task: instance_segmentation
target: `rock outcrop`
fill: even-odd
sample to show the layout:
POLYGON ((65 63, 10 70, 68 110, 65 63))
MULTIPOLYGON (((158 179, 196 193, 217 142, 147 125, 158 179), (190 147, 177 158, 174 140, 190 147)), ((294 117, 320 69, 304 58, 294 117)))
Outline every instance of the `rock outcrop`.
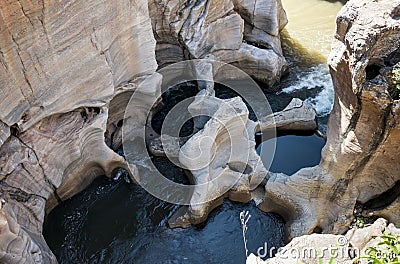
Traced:
POLYGON ((54 115, 44 119, 20 135, 10 137, 0 150, 0 162, 2 166, 0 172, 0 190, 1 196, 6 202, 4 214, 6 219, 4 224, 10 227, 1 231, 1 235, 9 238, 0 242, 0 261, 7 263, 51 263, 55 261, 41 234, 45 212, 45 208, 50 211, 54 206, 85 188, 97 175, 111 175, 114 169, 121 168, 129 169, 123 158, 107 147, 104 141, 104 135, 107 118, 107 110, 100 110, 98 114, 95 109, 82 109, 59 115, 54 115))
POLYGON ((0 2, 1 51, 0 56, 0 89, 3 99, 0 103, 0 120, 9 127, 17 124, 19 130, 23 132, 45 117, 58 113, 65 113, 83 106, 97 107, 105 105, 113 97, 116 87, 137 77, 154 73, 157 66, 154 56, 155 40, 151 33, 151 25, 146 1, 136 1, 120 0, 114 3, 101 0, 95 2, 79 1, 73 3, 65 2, 56 3, 47 1, 23 2, 10 0, 0 2))
POLYGON ((149 7, 153 25, 154 34, 157 42, 156 55, 160 68, 169 64, 187 59, 213 59, 229 63, 240 68, 253 77, 271 86, 275 84, 286 70, 287 64, 282 54, 279 32, 287 24, 286 15, 279 0, 249 0, 244 1, 234 0, 210 0, 212 1, 200 0, 183 1, 149 0, 149 7))
MULTIPOLYGON (((383 248, 377 244, 381 241, 381 236, 386 234, 400 235, 400 229, 396 228, 392 223, 388 224, 387 219, 379 218, 374 223, 363 228, 352 227, 345 235, 319 234, 306 235, 294 238, 288 245, 280 249, 279 253, 277 248, 271 251, 277 253, 276 256, 265 261, 255 255, 255 252, 248 257, 246 264, 290 264, 303 263, 308 264, 329 263, 333 259, 335 263, 352 264, 356 258, 366 255, 366 251, 367 247, 383 248)), ((261 255, 269 256, 270 252, 260 251, 261 255)), ((368 263, 367 259, 360 259, 359 263, 368 263)))
MULTIPOLYGON (((317 114, 314 108, 309 104, 295 97, 283 110, 266 116, 259 120, 255 128, 255 132, 259 132, 271 130, 284 131, 315 131, 317 128, 317 114)), ((167 134, 163 135, 162 134, 163 140, 159 134, 154 133, 156 136, 148 142, 148 151, 155 156, 166 156, 166 152, 168 152, 168 156, 176 158, 179 156, 179 150, 187 141, 190 137, 184 137, 176 138, 167 134)), ((207 109, 202 109, 199 113, 207 111, 207 109)), ((213 99, 217 101, 219 99, 215 98, 213 99)), ((206 104, 203 108, 207 108, 206 104)))
POLYGON ((189 106, 189 110, 193 116, 206 112, 211 117, 202 130, 193 135, 182 147, 179 152, 179 161, 182 166, 191 172, 192 181, 195 185, 187 213, 175 221, 172 225, 177 226, 180 221, 180 225, 195 224, 205 221, 211 209, 215 207, 215 204, 220 202, 221 196, 226 196, 233 201, 250 202, 250 190, 258 186, 268 173, 255 149, 255 133, 256 123, 248 118, 249 111, 240 97, 223 100, 209 95, 204 89, 196 97, 193 103, 189 106))
MULTIPOLYGON (((329 62, 335 90, 335 104, 330 118, 327 135, 327 143, 324 149, 320 165, 313 168, 306 168, 291 176, 276 174, 271 177, 266 186, 265 201, 259 206, 264 210, 280 213, 287 220, 287 239, 317 231, 340 234, 346 231, 354 217, 353 212, 357 202, 371 214, 378 213, 385 207, 397 208, 398 199, 389 193, 398 193, 399 171, 399 159, 400 140, 399 136, 400 106, 398 98, 393 95, 389 77, 395 64, 400 61, 400 2, 388 0, 379 1, 362 0, 348 2, 337 16, 337 29, 329 62), (375 204, 373 200, 380 200, 375 204)), ((398 215, 390 214, 384 214, 391 222, 400 225, 398 215)))
MULTIPOLYGON (((287 21, 279 0, 244 1, 171 1, 119 0, 111 2, 103 0, 89 1, 19 1, 9 0, 0 2, 0 92, 3 96, 0 105, 0 197, 5 201, 1 203, 0 222, 0 262, 15 263, 55 263, 55 258, 47 246, 41 234, 45 210, 49 212, 54 206, 85 188, 96 176, 104 174, 110 176, 116 168, 124 168, 136 174, 135 168, 127 165, 124 159, 109 148, 118 149, 122 144, 121 128, 124 121, 124 107, 128 102, 131 94, 143 81, 148 80, 157 84, 161 81, 159 75, 154 74, 157 67, 156 55, 161 67, 169 63, 191 58, 213 58, 237 65, 253 76, 271 85, 278 81, 287 66, 280 47, 279 33, 287 21), (257 12, 268 9, 270 13, 257 12)), ((146 117, 139 116, 135 126, 145 126, 146 117)), ((148 90, 144 97, 158 97, 157 90, 148 90)))

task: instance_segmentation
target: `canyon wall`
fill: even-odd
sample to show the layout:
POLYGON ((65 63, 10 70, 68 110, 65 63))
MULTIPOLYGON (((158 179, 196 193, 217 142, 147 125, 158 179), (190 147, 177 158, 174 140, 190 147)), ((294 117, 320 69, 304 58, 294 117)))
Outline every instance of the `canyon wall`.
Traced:
POLYGON ((111 176, 115 168, 129 169, 124 159, 110 149, 119 147, 121 141, 115 140, 119 135, 124 108, 132 92, 145 78, 153 76, 158 67, 189 58, 214 58, 237 65, 248 73, 271 86, 279 80, 287 66, 280 47, 279 32, 286 23, 286 17, 279 0, 226 1, 170 1, 122 0, 112 1, 98 0, 52 1, 6 0, 0 2, 0 93, 3 97, 0 104, 0 262, 13 263, 55 263, 56 259, 46 244, 42 235, 42 226, 45 214, 61 202, 82 190, 98 175, 111 176))
POLYGON ((119 87, 129 81, 136 80, 154 73, 157 67, 154 51, 156 42, 153 36, 147 1, 120 0, 116 1, 0 1, 0 90, 3 97, 0 103, 1 136, 0 163, 0 195, 2 199, 0 235, 0 263, 55 263, 56 259, 47 246, 41 233, 46 207, 48 211, 60 202, 82 190, 98 175, 109 175, 118 167, 128 168, 123 158, 115 153, 105 144, 104 135, 109 114, 108 103, 120 91, 119 87))
POLYGON ((373 216, 382 216, 399 226, 399 186, 400 176, 399 172, 400 144, 400 106, 397 88, 394 84, 394 70, 400 59, 400 1, 384 0, 380 1, 366 0, 348 1, 337 16, 337 27, 329 60, 329 65, 335 89, 335 103, 329 122, 326 145, 324 149, 320 165, 313 168, 304 168, 291 177, 278 173, 271 177, 266 186, 265 200, 260 207, 266 211, 276 212, 283 216, 287 222, 287 239, 314 232, 333 233, 340 234, 346 231, 356 215, 373 216))

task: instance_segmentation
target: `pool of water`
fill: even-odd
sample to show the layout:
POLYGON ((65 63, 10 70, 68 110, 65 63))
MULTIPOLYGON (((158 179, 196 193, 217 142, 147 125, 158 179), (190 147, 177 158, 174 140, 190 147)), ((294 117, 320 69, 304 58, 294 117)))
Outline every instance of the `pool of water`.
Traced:
MULTIPOLYGON (((175 205, 169 204, 153 197, 139 186, 121 180, 117 183, 102 177, 93 182, 89 188, 57 207, 47 216, 44 226, 44 236, 60 263, 221 263, 245 263, 245 252, 239 213, 244 210, 249 211, 252 216, 248 224, 248 230, 247 234, 249 251, 254 253, 266 242, 271 246, 280 247, 283 243, 283 222, 278 216, 262 212, 252 204, 241 204, 228 201, 211 213, 206 223, 186 229, 168 229, 167 224, 168 217, 179 208, 175 205)), ((170 177, 182 178, 182 171, 168 164, 170 177)), ((167 166, 167 162, 160 157, 155 163, 167 166)))
POLYGON ((265 163, 268 164, 272 158, 272 161, 269 171, 284 173, 288 175, 292 175, 303 167, 312 167, 318 165, 321 159, 321 151, 325 144, 325 140, 321 137, 315 134, 289 135, 281 135, 275 139, 267 140, 261 143, 257 148, 257 152, 265 163), (275 153, 271 153, 270 150, 274 140, 276 140, 276 146, 275 153))

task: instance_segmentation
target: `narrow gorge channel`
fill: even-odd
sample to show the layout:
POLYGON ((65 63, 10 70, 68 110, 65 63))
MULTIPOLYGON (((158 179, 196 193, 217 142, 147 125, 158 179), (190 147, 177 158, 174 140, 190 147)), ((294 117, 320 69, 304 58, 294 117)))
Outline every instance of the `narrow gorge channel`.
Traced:
MULTIPOLYGON (((249 211, 252 216, 248 226, 248 247, 250 252, 254 252, 266 242, 272 247, 284 246, 284 222, 279 216, 263 212, 256 207, 253 201, 247 204, 226 201, 212 212, 205 223, 184 229, 169 229, 167 221, 179 207, 153 197, 139 186, 128 182, 128 175, 120 175, 119 179, 98 178, 85 190, 54 208, 45 219, 43 234, 51 250, 56 256, 59 263, 245 263, 246 259, 239 217, 239 213, 244 210, 249 211)), ((326 62, 335 28, 335 16, 343 4, 339 1, 306 0, 300 4, 295 0, 284 0, 283 5, 287 13, 289 22, 282 34, 284 54, 289 63, 289 72, 276 87, 276 92, 264 91, 273 111, 281 111, 294 98, 299 98, 308 102, 317 109, 319 129, 324 135, 334 98, 333 86, 326 62)), ((317 165, 321 158, 321 150, 325 143, 324 139, 314 134, 283 133, 277 140, 277 152, 271 168, 272 172, 283 172, 289 175, 304 167, 317 165)), ((154 157, 153 161, 158 169, 169 178, 186 184, 187 180, 183 170, 175 166, 165 158, 154 157)), ((216 87, 217 97, 230 98, 230 93, 216 87)), ((169 99, 179 101, 183 93, 177 92, 174 98, 169 99)))

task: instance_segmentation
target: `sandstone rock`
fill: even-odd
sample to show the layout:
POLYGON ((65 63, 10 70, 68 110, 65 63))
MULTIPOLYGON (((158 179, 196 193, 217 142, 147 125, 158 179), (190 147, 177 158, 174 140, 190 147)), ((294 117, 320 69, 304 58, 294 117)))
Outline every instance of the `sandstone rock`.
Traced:
MULTIPOLYGON (((157 66, 154 53, 156 39, 150 34, 152 30, 147 1, 135 1, 119 0, 112 3, 105 1, 44 2, 14 1, 0 2, 0 92, 3 96, 0 105, 0 197, 6 201, 0 212, 0 263, 56 263, 55 258, 47 246, 41 233, 45 210, 49 211, 57 204, 82 190, 98 175, 111 175, 115 168, 129 169, 124 159, 106 146, 104 137, 108 115, 108 104, 115 95, 131 92, 145 77, 153 74, 157 66)), ((114 113, 108 127, 116 126, 122 119, 113 106, 114 113)), ((110 129, 106 135, 119 135, 110 129)), ((114 140, 114 146, 118 144, 118 140, 114 140)))
POLYGON ((333 256, 335 263, 351 264, 352 262, 346 251, 348 248, 348 243, 341 245, 339 241, 344 238, 342 236, 326 234, 325 235, 319 234, 314 234, 306 236, 296 237, 278 253, 275 258, 269 259, 262 263, 291 264, 302 263, 309 264, 328 263, 333 256))
POLYGON ((277 112, 272 115, 265 117, 260 120, 258 125, 257 130, 262 131, 276 128, 278 130, 284 130, 282 131, 293 130, 301 131, 303 130, 308 131, 312 131, 317 129, 317 114, 314 108, 309 104, 295 97, 286 107, 283 111, 277 112))
MULTIPOLYGON (((400 232, 393 224, 388 224, 386 220, 382 219, 378 219, 371 225, 364 228, 360 228, 354 227, 347 232, 345 236, 328 234, 318 234, 306 235, 294 238, 291 242, 284 247, 279 249, 269 249, 276 253, 275 257, 263 261, 259 256, 264 257, 264 255, 269 256, 270 252, 265 252, 264 248, 258 252, 253 252, 247 259, 247 263, 254 263, 263 264, 272 263, 276 264, 305 263, 309 264, 328 263, 333 259, 335 263, 353 263, 354 259, 361 256, 365 256, 365 250, 369 247, 377 247, 381 236, 386 232, 397 234, 400 232)), ((368 263, 366 259, 361 259, 359 263, 368 263)))
POLYGON ((203 0, 182 2, 181 1, 151 0, 149 5, 153 28, 157 43, 156 51, 158 64, 163 67, 169 64, 191 58, 201 59, 211 56, 218 60, 230 63, 240 68, 250 75, 266 83, 271 86, 277 82, 286 70, 287 64, 282 54, 279 37, 279 32, 285 24, 286 17, 280 2, 275 0, 255 1, 233 1, 229 0, 217 1, 207 1, 203 0), (260 44, 263 49, 243 42, 244 35, 250 41, 260 44), (251 16, 247 16, 247 5, 256 6, 257 10, 253 12, 251 16))
MULTIPOLYGON (((315 109, 309 104, 295 97, 284 110, 275 113, 262 118, 257 124, 254 132, 257 132, 274 129, 282 131, 312 131, 317 129, 317 124, 316 120, 317 116, 315 109)), ((179 156, 179 150, 186 142, 190 138, 186 137, 176 138, 166 134, 162 135, 163 139, 158 135, 148 143, 148 149, 150 153, 156 156, 166 156, 165 152, 168 152, 170 157, 175 158, 179 156)), ((198 114, 205 115, 212 114, 208 105, 199 105, 197 110, 198 114)), ((201 130, 204 126, 204 122, 199 122, 198 126, 201 130)), ((193 102, 192 107, 197 103, 193 102)))
POLYGON ((398 3, 388 0, 376 2, 371 0, 349 1, 337 16, 337 30, 329 62, 335 90, 335 103, 329 122, 327 134, 327 143, 323 151, 322 160, 319 166, 303 169, 290 177, 281 174, 272 176, 266 186, 266 198, 261 206, 264 210, 281 213, 287 222, 287 239, 318 230, 327 233, 341 234, 346 231, 353 219, 353 210, 357 201, 366 205, 372 198, 384 200, 388 198, 381 194, 393 187, 400 180, 398 156, 400 146, 399 133, 399 100, 391 98, 389 84, 385 77, 384 71, 391 70, 400 59, 400 21, 396 18, 399 14, 398 3))
POLYGON ((241 69, 254 78, 263 82, 271 86, 280 80, 281 76, 285 73, 287 66, 286 62, 283 56, 274 52, 273 50, 269 49, 260 49, 246 43, 243 43, 238 50, 219 50, 214 52, 214 56, 219 60, 229 63, 241 69))
POLYGON ((257 45, 268 48, 272 48, 277 54, 282 54, 281 43, 279 33, 287 23, 286 14, 280 0, 254 0, 250 1, 240 0, 233 0, 235 9, 245 21, 244 38, 248 43, 254 43, 257 45))
POLYGON ((393 223, 398 226, 400 226, 400 221, 399 217, 400 213, 400 197, 397 197, 394 201, 385 207, 381 208, 370 209, 366 209, 363 213, 364 218, 365 217, 378 216, 383 217, 389 221, 389 222, 393 223))
POLYGON ((374 224, 359 229, 355 228, 348 231, 346 235, 347 238, 350 242, 353 247, 360 249, 364 248, 368 242, 377 237, 378 237, 383 234, 387 225, 387 221, 385 219, 381 218, 377 220, 373 223, 374 224))
POLYGON ((113 96, 115 87, 136 77, 153 73, 157 66, 154 56, 155 41, 151 33, 151 25, 146 1, 136 1, 120 0, 112 3, 102 0, 94 2, 78 1, 72 5, 67 2, 58 3, 24 2, 10 1, 1 1, 0 8, 1 47, 0 64, 0 89, 3 99, 0 103, 0 120, 9 126, 17 123, 20 131, 24 131, 45 117, 57 113, 64 113, 83 106, 97 107, 105 105, 113 96))
POLYGON ((10 135, 10 129, 7 125, 0 121, 0 148, 8 138, 10 135))
MULTIPOLYGON (((248 110, 240 97, 224 100, 209 96, 204 89, 197 95, 195 100, 188 109, 194 117, 200 111, 203 115, 205 110, 211 118, 205 125, 203 129, 191 137, 181 148, 179 154, 179 162, 190 171, 195 185, 194 192, 191 197, 190 204, 187 212, 175 221, 179 222, 196 224, 205 220, 208 214, 216 205, 221 203, 225 192, 231 200, 245 202, 250 200, 250 190, 255 188, 267 174, 260 158, 255 151, 255 138, 254 138, 256 123, 248 119, 248 110)), ((178 222, 173 224, 177 226, 178 222)))
POLYGON ((12 264, 17 263, 58 263, 47 246, 42 236, 36 236, 26 231, 18 222, 14 212, 21 209, 24 210, 28 208, 20 208, 11 204, 9 204, 2 200, 2 204, 0 210, 0 261, 3 263, 8 263, 12 264))
POLYGON ((13 263, 19 263, 33 259, 38 263, 48 263, 54 261, 54 257, 47 247, 41 233, 45 209, 50 210, 57 204, 84 189, 96 176, 103 175, 111 176, 113 170, 120 167, 128 169, 124 159, 115 153, 105 145, 104 134, 107 118, 107 109, 88 108, 73 111, 67 114, 56 115, 45 118, 25 132, 17 136, 13 135, 0 149, 0 164, 2 164, 0 172, 0 193, 8 207, 3 213, 8 220, 23 231, 9 227, 15 238, 6 241, 2 239, 0 256, 4 256, 4 261, 9 260, 13 263), (12 262, 9 258, 10 254, 14 256, 12 262))

